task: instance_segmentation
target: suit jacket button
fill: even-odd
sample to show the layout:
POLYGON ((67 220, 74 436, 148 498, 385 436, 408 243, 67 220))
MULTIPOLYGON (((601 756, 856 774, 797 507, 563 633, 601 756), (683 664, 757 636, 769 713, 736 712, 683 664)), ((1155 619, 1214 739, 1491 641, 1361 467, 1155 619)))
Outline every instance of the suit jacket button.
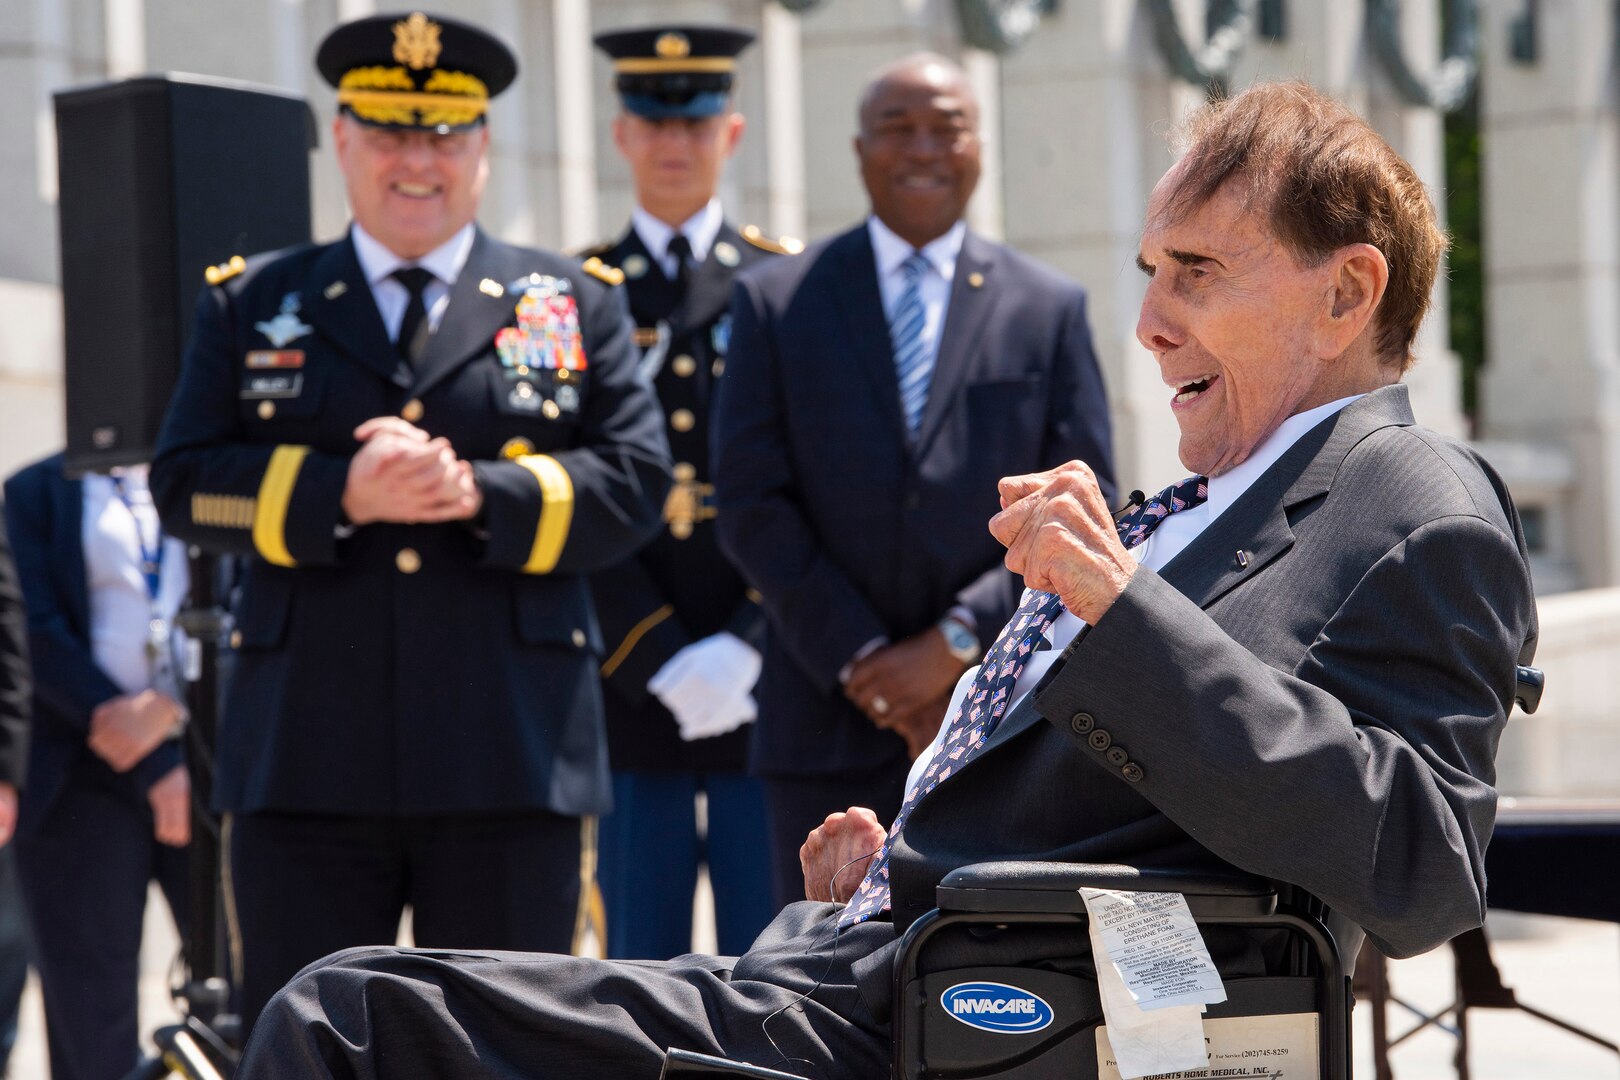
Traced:
POLYGON ((1092 731, 1088 738, 1088 744, 1095 750, 1099 752, 1106 751, 1112 743, 1112 736, 1105 730, 1100 728, 1092 731))
POLYGON ((407 547, 399 550, 395 559, 396 567, 402 574, 415 574, 421 567, 421 558, 416 550, 407 547))
POLYGON ((1117 767, 1122 767, 1128 763, 1129 756, 1124 747, 1117 745, 1113 745, 1108 748, 1105 757, 1108 763, 1117 767))
POLYGON ((1121 769, 1122 775, 1128 782, 1135 783, 1139 783, 1144 777, 1144 772, 1140 765, 1134 762, 1127 762, 1121 769))
POLYGON ((1096 724, 1091 714, 1084 712, 1077 712, 1071 719, 1071 729, 1077 734, 1085 734, 1091 731, 1096 724))
POLYGON ((582 629, 577 628, 572 631, 571 638, 572 643, 577 647, 582 648, 586 645, 587 639, 586 635, 582 629))
POLYGON ((674 358, 671 365, 673 373, 679 377, 685 378, 694 375, 696 368, 696 362, 692 356, 683 354, 674 358))
POLYGON ((401 416, 408 422, 413 424, 419 421, 424 413, 423 403, 418 399, 413 398, 406 403, 402 409, 401 416))

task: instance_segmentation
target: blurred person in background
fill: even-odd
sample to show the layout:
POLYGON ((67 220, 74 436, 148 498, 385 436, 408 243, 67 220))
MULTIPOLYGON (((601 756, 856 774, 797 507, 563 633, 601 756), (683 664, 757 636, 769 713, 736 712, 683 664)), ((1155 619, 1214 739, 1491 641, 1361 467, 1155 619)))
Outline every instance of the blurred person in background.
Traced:
POLYGON ((18 1015, 28 967, 28 938, 21 897, 17 883, 14 852, 9 843, 15 834, 20 789, 26 768, 30 688, 23 600, 3 518, 0 518, 0 1075, 5 1075, 10 1054, 16 1040, 18 1015))
POLYGON ((162 531, 143 464, 70 479, 60 453, 22 469, 5 482, 5 516, 26 601, 34 689, 28 782, 22 793, 16 854, 43 997, 51 1072, 55 1080, 120 1080, 139 1060, 138 990, 140 945, 150 882, 158 882, 182 936, 188 916, 186 855, 191 823, 190 784, 179 739, 186 717, 174 620, 190 585, 185 545, 162 531))
POLYGON ((911 761, 936 732, 950 691, 1015 609, 1019 586, 982 523, 996 510, 998 478, 1084 459, 1113 496, 1110 420, 1081 288, 1057 273, 968 229, 963 217, 980 174, 979 105, 962 70, 926 53, 901 60, 877 72, 861 98, 854 148, 872 211, 864 223, 795 257, 747 274, 734 292, 731 350, 714 423, 719 539, 771 616, 750 765, 765 779, 771 832, 774 898, 778 907, 803 895, 798 847, 829 813, 869 805, 886 822, 895 816, 911 761))
POLYGON ((636 200, 629 227, 619 239, 583 252, 623 272, 644 372, 657 388, 674 460, 675 487, 665 505, 665 530, 635 557, 592 577, 592 589, 609 654, 602 668, 615 807, 600 823, 598 874, 605 906, 607 956, 662 960, 692 950, 692 896, 702 864, 714 886, 716 934, 720 953, 743 952, 772 916, 761 782, 745 773, 765 618, 756 598, 718 547, 709 455, 711 401, 725 366, 730 330, 727 308, 733 281, 741 271, 798 245, 769 239, 754 225, 738 230, 727 220, 716 192, 745 126, 732 98, 736 57, 754 40, 751 31, 721 26, 656 25, 599 33, 595 42, 613 60, 621 110, 613 121, 613 141, 629 167, 636 200), (696 798, 706 800, 706 830, 698 827, 696 798))

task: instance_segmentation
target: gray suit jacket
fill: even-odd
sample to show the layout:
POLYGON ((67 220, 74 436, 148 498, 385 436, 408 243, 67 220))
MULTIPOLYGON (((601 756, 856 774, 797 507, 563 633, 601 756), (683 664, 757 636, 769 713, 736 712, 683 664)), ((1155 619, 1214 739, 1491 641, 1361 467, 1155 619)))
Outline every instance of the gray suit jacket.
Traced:
POLYGON ((901 929, 933 904, 934 885, 955 866, 994 857, 1194 866, 1226 864, 1306 888, 1365 931, 1390 956, 1414 955, 1482 922, 1484 908, 1483 851, 1495 820, 1494 753, 1515 693, 1515 665, 1533 655, 1537 622, 1523 541, 1512 502, 1496 473, 1465 446, 1415 426, 1404 386, 1372 392, 1311 430, 1179 556, 1157 573, 1142 569, 1109 612, 1076 640, 1043 682, 999 728, 984 751, 915 808, 892 854, 894 920, 901 929))

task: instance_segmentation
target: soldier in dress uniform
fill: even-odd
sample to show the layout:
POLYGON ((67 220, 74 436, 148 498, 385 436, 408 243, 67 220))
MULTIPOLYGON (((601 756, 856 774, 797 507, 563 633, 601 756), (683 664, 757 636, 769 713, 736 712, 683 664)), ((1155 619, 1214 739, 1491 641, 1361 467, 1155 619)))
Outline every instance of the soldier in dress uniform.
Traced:
POLYGON ((516 77, 509 48, 476 27, 418 12, 361 19, 335 28, 320 46, 316 66, 339 93, 332 135, 355 221, 341 240, 229 262, 214 269, 160 441, 151 481, 167 529, 190 542, 249 558, 237 620, 238 663, 219 733, 215 796, 224 821, 233 949, 249 1024, 275 990, 305 964, 345 946, 392 943, 406 903, 420 946, 569 951, 575 930, 592 816, 608 810, 611 795, 597 671, 605 655, 585 575, 622 561, 657 530, 671 464, 656 399, 639 371, 618 273, 492 239, 473 222, 488 169, 487 103, 516 77))
POLYGON ((666 530, 637 556, 592 577, 592 586, 609 653, 602 667, 614 779, 615 811, 601 822, 598 875, 605 904, 608 954, 614 958, 664 958, 691 951, 691 895, 704 860, 714 885, 719 951, 740 954, 772 916, 762 798, 757 781, 745 774, 748 724, 756 717, 752 689, 759 670, 763 612, 717 546, 708 462, 709 407, 713 388, 724 369, 730 326, 727 308, 733 277, 752 263, 801 248, 797 241, 768 239, 756 226, 732 227, 716 196, 720 174, 743 132, 744 118, 733 108, 732 87, 737 57, 755 35, 733 27, 662 25, 601 33, 595 43, 612 59, 622 109, 613 122, 614 143, 630 167, 636 198, 630 225, 617 241, 585 252, 624 274, 643 371, 655 382, 675 461, 675 486, 665 505, 666 530), (694 798, 707 795, 707 832, 700 836, 694 798))

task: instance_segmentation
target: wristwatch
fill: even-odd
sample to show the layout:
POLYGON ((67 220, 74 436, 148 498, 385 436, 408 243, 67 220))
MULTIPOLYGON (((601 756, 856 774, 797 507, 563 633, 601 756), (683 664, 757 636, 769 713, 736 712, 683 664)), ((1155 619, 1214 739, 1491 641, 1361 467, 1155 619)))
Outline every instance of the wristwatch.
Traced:
POLYGON ((948 616, 939 620, 936 626, 943 636, 949 651, 953 657, 965 665, 972 666, 980 661, 982 653, 976 634, 956 618, 948 616))

